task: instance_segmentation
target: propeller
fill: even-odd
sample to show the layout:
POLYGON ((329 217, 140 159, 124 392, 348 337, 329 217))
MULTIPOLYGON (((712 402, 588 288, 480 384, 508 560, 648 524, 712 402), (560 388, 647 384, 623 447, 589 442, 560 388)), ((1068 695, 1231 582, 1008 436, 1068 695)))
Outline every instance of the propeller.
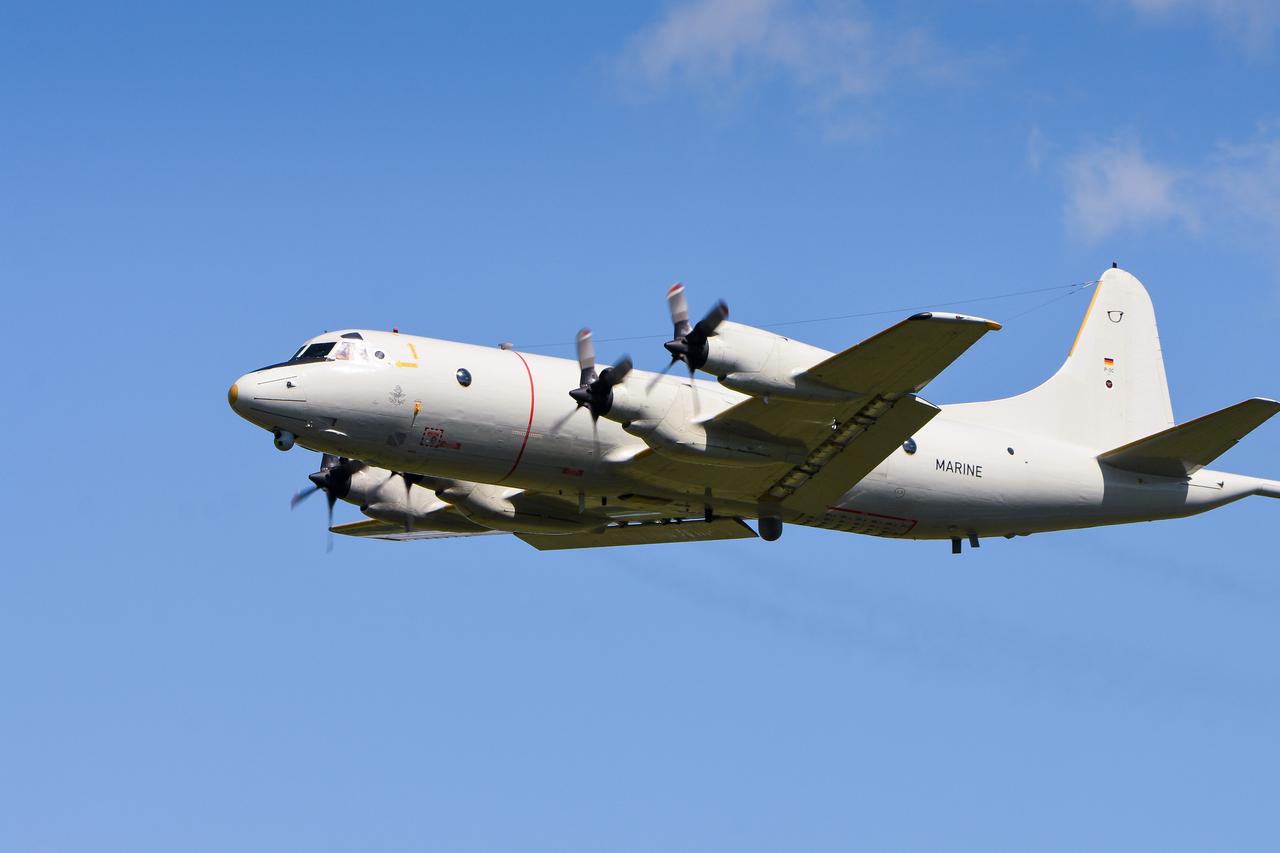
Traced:
POLYGON ((570 391, 570 395, 578 404, 578 408, 587 407, 594 421, 609 412, 613 403, 613 388, 623 382, 634 366, 629 356, 623 355, 614 365, 605 368, 598 376, 570 391))
MULTIPOLYGON (((321 469, 307 477, 314 485, 296 493, 290 501, 291 508, 294 508, 317 491, 324 491, 327 497, 328 513, 327 529, 333 527, 333 511, 337 500, 347 495, 350 490, 352 476, 366 466, 364 462, 324 453, 322 460, 321 469)), ((330 529, 327 550, 331 551, 333 540, 330 529)))
POLYGON ((598 419, 609 412, 613 404, 613 388, 623 382, 632 369, 633 363, 629 356, 624 354, 616 363, 597 374, 594 362, 594 349, 589 328, 583 328, 578 334, 576 339, 580 376, 580 385, 569 392, 578 405, 573 411, 587 407, 592 419, 593 440, 598 458, 598 419))
MULTIPOLYGON (((577 358, 580 370, 580 387, 570 392, 578 400, 576 394, 580 389, 588 387, 597 377, 595 366, 595 356, 591 329, 584 327, 578 331, 575 341, 577 353, 577 358)), ((560 431, 584 404, 580 402, 577 406, 553 425, 551 431, 556 434, 560 431)))
POLYGON ((691 373, 705 365, 709 355, 708 339, 729 315, 728 305, 722 300, 718 301, 704 317, 691 327, 689 323, 689 315, 684 286, 678 282, 668 290, 668 302, 674 329, 674 338, 663 345, 672 356, 673 362, 684 361, 691 373))
POLYGON ((672 361, 650 382, 649 391, 678 362, 682 361, 687 365, 691 383, 695 416, 698 408, 696 385, 693 381, 695 372, 706 364, 710 353, 708 339, 728 316, 729 310, 726 302, 719 300, 698 323, 690 326, 687 300, 683 284, 677 283, 668 290, 667 299, 674 331, 672 340, 665 343, 664 348, 672 355, 672 361))

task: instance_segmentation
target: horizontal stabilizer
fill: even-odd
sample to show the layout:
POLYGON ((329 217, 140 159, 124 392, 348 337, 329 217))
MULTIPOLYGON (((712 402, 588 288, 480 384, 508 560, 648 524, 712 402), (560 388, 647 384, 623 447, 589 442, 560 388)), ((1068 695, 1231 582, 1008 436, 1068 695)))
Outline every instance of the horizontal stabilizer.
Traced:
POLYGON ((1246 435, 1280 410, 1280 402, 1262 398, 1254 398, 1140 439, 1099 455, 1100 460, 1120 469, 1157 476, 1186 477, 1204 467, 1227 451, 1246 435))
POLYGON ((618 546, 755 538, 756 533, 739 518, 718 518, 708 522, 701 519, 684 521, 632 523, 624 525, 612 525, 599 531, 561 535, 516 534, 519 538, 541 551, 618 546))

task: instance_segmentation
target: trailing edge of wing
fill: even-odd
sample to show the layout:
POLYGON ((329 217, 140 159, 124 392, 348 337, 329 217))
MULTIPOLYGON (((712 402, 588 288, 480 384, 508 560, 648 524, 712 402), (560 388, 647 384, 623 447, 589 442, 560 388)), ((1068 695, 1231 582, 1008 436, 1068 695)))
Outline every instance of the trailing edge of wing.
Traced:
POLYGON ((1185 477, 1204 467, 1231 448, 1243 437, 1280 411, 1280 402, 1263 398, 1253 398, 1100 454, 1098 459, 1117 468, 1156 476, 1185 477))
MULTIPOLYGON (((612 524, 599 531, 565 534, 515 534, 518 538, 539 550, 563 550, 602 547, 754 538, 757 534, 739 518, 717 518, 708 523, 701 518, 688 520, 672 518, 655 521, 612 524)), ((507 535, 505 531, 490 530, 454 531, 419 529, 407 531, 400 524, 377 520, 369 520, 334 526, 333 532, 356 537, 401 541, 427 540, 490 535, 507 535)))
POLYGON ((344 535, 363 538, 373 538, 396 541, 410 541, 440 539, 501 534, 505 531, 480 529, 465 531, 450 530, 414 529, 406 531, 403 524, 378 520, 368 520, 338 525, 331 528, 332 532, 344 535))
POLYGON ((599 531, 560 535, 542 535, 516 534, 519 538, 541 551, 636 545, 754 538, 757 534, 739 518, 716 518, 709 522, 699 519, 690 520, 636 523, 609 526, 599 531))

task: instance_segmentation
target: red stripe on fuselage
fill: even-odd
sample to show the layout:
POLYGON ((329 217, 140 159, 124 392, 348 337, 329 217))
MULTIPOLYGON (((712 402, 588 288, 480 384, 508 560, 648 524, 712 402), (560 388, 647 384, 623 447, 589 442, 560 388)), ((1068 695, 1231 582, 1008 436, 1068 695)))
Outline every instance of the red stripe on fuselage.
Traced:
POLYGON ((530 436, 535 407, 535 392, 532 374, 527 362, 521 354, 513 350, 511 351, 520 359, 526 371, 529 382, 530 404, 528 421, 520 449, 512 466, 498 482, 503 482, 513 474, 520 464, 530 436))

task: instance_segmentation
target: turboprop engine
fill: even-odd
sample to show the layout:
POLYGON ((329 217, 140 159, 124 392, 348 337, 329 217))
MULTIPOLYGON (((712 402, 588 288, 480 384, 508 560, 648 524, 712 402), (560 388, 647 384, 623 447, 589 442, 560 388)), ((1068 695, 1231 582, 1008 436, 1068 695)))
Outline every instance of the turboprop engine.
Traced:
POLYGON ((392 471, 362 462, 325 454, 320 470, 308 476, 315 485, 297 493, 290 502, 294 507, 317 491, 324 491, 328 500, 329 516, 328 526, 333 527, 333 507, 339 499, 354 504, 369 518, 405 525, 406 531, 419 527, 432 530, 474 530, 472 525, 512 532, 548 534, 581 532, 603 526, 606 521, 565 512, 562 517, 548 511, 531 511, 512 502, 523 490, 465 481, 448 480, 392 471))
POLYGON ((581 516, 547 514, 528 511, 517 507, 511 499, 522 494, 524 490, 471 482, 458 481, 438 489, 437 496, 448 502, 470 521, 488 528, 517 533, 548 534, 578 533, 603 527, 608 520, 581 516))
POLYGON ((694 386, 653 381, 644 389, 624 384, 632 369, 630 357, 623 355, 616 364, 596 373, 590 329, 578 332, 577 341, 581 385, 569 392, 580 408, 587 408, 594 422, 603 416, 621 424, 626 431, 642 439, 657 452, 710 464, 741 465, 762 465, 785 461, 800 462, 805 457, 804 449, 764 436, 748 435, 723 428, 709 428, 699 421, 694 386))
POLYGON ((814 400, 847 399, 850 393, 796 377, 830 356, 829 352, 762 329, 729 321, 727 305, 721 300, 696 325, 690 325, 684 285, 676 283, 668 292, 668 302, 675 336, 663 346, 673 355, 671 365, 683 360, 691 372, 702 370, 713 375, 728 388, 755 396, 770 396, 814 400))
POLYGON ((369 518, 405 524, 407 528, 435 520, 450 505, 438 499, 433 491, 421 484, 418 475, 400 473, 369 465, 361 461, 324 454, 321 469, 308 477, 314 485, 294 495, 290 504, 295 507, 316 491, 325 491, 328 502, 330 528, 333 522, 333 507, 339 499, 355 505, 369 518))

